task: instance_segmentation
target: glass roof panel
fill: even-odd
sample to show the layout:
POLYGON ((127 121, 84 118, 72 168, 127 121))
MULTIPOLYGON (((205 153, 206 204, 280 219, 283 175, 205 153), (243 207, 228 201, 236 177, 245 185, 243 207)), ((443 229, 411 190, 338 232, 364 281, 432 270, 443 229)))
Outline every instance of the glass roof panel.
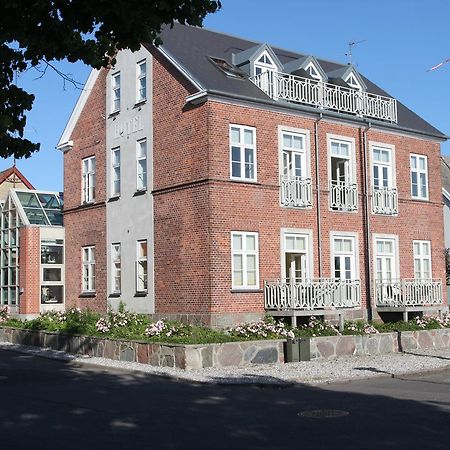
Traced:
POLYGON ((30 223, 30 224, 43 225, 49 225, 42 208, 24 208, 25 213, 30 223))
POLYGON ((59 210, 46 210, 46 213, 51 223, 51 225, 60 226, 63 224, 63 216, 61 211, 59 210))
POLYGON ((38 197, 44 208, 45 209, 60 209, 60 205, 58 200, 56 196, 52 194, 42 193, 37 193, 38 197))
POLYGON ((23 207, 35 207, 40 208, 40 206, 35 194, 34 193, 26 192, 17 192, 17 195, 23 207))

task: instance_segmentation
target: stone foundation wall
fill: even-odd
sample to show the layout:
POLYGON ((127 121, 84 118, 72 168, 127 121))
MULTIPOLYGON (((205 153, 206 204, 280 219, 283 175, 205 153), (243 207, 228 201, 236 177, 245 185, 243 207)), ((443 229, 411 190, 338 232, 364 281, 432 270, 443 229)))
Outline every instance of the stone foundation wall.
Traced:
MULTIPOLYGON (((78 336, 70 336, 41 331, 34 331, 0 327, 0 342, 7 342, 53 349, 72 353, 106 358, 116 360, 137 362, 154 366, 175 367, 185 369, 196 369, 209 367, 250 366, 256 364, 284 363, 284 340, 253 341, 213 344, 192 345, 147 343, 78 336)), ((310 338, 310 354, 312 360, 333 359, 342 357, 372 355, 403 352, 432 348, 441 348, 450 347, 450 329, 440 329, 398 333, 394 332, 360 336, 335 336, 310 338)))
POLYGON ((126 341, 80 336, 71 336, 41 331, 23 330, 5 327, 0 329, 0 342, 7 342, 53 349, 70 353, 86 355, 124 361, 137 362, 154 366, 175 367, 186 369, 195 369, 209 367, 248 366, 255 364, 280 363, 284 362, 283 340, 254 341, 238 342, 218 344, 191 345, 150 343, 126 341))

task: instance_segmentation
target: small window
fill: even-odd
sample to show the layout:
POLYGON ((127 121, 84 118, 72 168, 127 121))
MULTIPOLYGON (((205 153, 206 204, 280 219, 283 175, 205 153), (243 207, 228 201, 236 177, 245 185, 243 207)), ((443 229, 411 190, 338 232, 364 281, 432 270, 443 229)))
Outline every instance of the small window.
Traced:
POLYGON ((115 148, 111 150, 111 196, 119 196, 121 191, 120 170, 120 148, 115 148))
POLYGON ((116 112, 120 110, 120 81, 121 83, 120 76, 120 72, 116 72, 118 73, 113 74, 111 78, 111 88, 112 92, 111 105, 111 111, 112 113, 116 112))
POLYGON ((259 278, 258 245, 258 233, 250 232, 232 232, 231 236, 232 258, 232 288, 239 289, 257 289, 259 286, 259 278))
POLYGON ((350 87, 356 89, 361 90, 362 88, 356 77, 352 72, 345 81, 350 87))
POLYGON ((121 243, 115 243, 111 245, 111 292, 114 294, 121 294, 121 243))
POLYGON ((422 155, 411 154, 410 157, 411 183, 411 192, 412 198, 426 200, 428 200, 428 178, 427 157, 422 155))
POLYGON ((136 272, 136 291, 139 293, 143 293, 147 292, 148 286, 148 278, 147 271, 148 269, 147 240, 138 240, 137 243, 137 249, 136 272))
POLYGON ((137 141, 136 155, 137 169, 137 178, 136 183, 137 191, 143 191, 147 189, 147 142, 146 138, 141 140, 137 141))
POLYGON ((313 63, 310 63, 305 69, 306 72, 313 78, 319 81, 322 81, 322 78, 319 72, 316 68, 313 63))
POLYGON ((85 247, 82 247, 82 292, 95 292, 95 246, 89 246, 85 247))
POLYGON ((245 73, 236 67, 232 65, 223 59, 213 57, 209 57, 210 60, 223 72, 228 76, 235 78, 245 78, 245 73))
POLYGON ((231 178, 246 181, 256 181, 256 132, 255 128, 248 127, 237 125, 230 125, 230 152, 231 178))
POLYGON ((146 61, 144 60, 137 63, 137 101, 138 103, 143 101, 146 100, 146 61))
POLYGON ((41 287, 41 304, 59 304, 63 303, 64 289, 64 285, 46 285, 41 287))
POLYGON ((430 241, 426 241, 415 240, 413 243, 414 265, 414 275, 416 279, 427 280, 432 278, 431 265, 431 245, 430 241))
POLYGON ((82 160, 82 203, 93 203, 95 200, 95 175, 96 163, 95 156, 91 156, 82 160))
POLYGON ((356 280, 356 264, 355 241, 355 237, 343 236, 333 236, 333 246, 334 278, 338 280, 356 280))

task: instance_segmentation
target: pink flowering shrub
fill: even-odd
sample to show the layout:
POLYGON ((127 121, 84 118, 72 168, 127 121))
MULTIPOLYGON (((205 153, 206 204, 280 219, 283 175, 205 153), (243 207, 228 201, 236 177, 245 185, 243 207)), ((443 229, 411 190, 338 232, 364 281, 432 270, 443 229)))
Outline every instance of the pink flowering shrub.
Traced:
POLYGON ((379 332, 373 325, 362 321, 349 321, 345 323, 344 330, 343 334, 350 335, 361 335, 374 334, 378 334, 379 332))
POLYGON ((307 324, 302 325, 297 329, 295 334, 299 336, 307 336, 311 337, 340 335, 340 333, 336 326, 327 321, 322 320, 315 316, 311 316, 307 324))
POLYGON ((159 336, 163 337, 182 336, 187 336, 191 334, 191 328, 187 325, 179 323, 171 322, 163 320, 159 320, 150 324, 145 330, 145 335, 149 337, 155 337, 159 336))
POLYGON ((95 324, 96 331, 102 334, 108 333, 115 337, 130 337, 134 335, 142 335, 146 325, 148 323, 148 319, 144 315, 129 312, 124 309, 123 305, 121 305, 116 313, 112 311, 105 317, 100 317, 95 324))
POLYGON ((0 323, 7 321, 10 318, 9 313, 9 309, 7 305, 3 306, 0 306, 0 323))
POLYGON ((295 338, 294 332, 288 328, 286 326, 283 322, 276 322, 271 318, 266 318, 256 321, 254 321, 231 328, 228 331, 231 336, 239 337, 261 339, 295 338))

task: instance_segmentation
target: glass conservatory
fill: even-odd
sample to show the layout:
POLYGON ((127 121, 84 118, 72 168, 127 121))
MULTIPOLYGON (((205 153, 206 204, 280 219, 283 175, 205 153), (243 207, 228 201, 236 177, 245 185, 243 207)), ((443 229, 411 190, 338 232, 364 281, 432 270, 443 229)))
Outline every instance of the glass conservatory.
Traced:
POLYGON ((49 309, 62 309, 64 302, 64 232, 62 214, 62 198, 58 193, 27 190, 11 189, 5 201, 1 206, 1 292, 0 301, 2 305, 9 305, 12 312, 23 314, 37 314, 49 309))

